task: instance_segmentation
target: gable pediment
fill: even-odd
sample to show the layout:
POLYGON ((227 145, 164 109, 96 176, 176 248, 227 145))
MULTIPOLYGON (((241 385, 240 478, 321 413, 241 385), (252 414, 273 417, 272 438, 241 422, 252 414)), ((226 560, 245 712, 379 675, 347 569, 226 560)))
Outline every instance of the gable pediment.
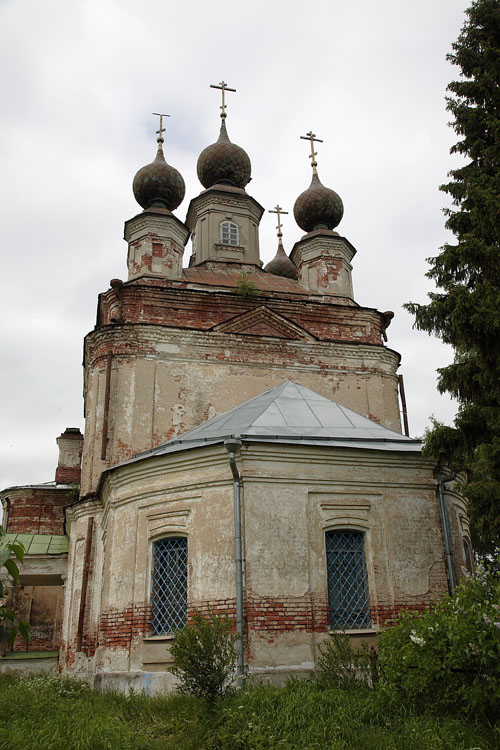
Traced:
POLYGON ((262 305, 255 309, 232 318, 216 325, 210 330, 223 333, 232 333, 246 335, 257 335, 283 338, 293 340, 312 341, 316 340, 313 336, 300 326, 275 312, 266 306, 262 305))

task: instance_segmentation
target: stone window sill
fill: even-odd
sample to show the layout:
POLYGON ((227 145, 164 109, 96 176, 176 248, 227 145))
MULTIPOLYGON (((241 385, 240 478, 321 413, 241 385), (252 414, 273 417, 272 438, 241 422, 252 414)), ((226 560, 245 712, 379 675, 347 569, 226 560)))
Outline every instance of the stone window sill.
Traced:
POLYGON ((328 632, 330 634, 340 633, 344 633, 350 636, 363 635, 374 635, 378 634, 379 630, 374 628, 369 628, 365 629, 353 629, 341 630, 329 629, 328 632))
POLYGON ((175 636, 173 635, 165 635, 161 635, 151 636, 147 636, 143 637, 143 641, 150 642, 156 642, 171 641, 173 640, 175 636))

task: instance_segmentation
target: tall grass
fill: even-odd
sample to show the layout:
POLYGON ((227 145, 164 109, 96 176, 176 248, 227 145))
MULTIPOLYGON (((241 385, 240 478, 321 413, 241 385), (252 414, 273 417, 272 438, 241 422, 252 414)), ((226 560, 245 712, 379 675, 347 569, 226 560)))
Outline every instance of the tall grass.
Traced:
POLYGON ((283 688, 268 686, 251 686, 210 706, 203 701, 189 696, 175 695, 152 698, 140 695, 100 694, 77 682, 62 679, 54 675, 20 679, 0 678, 0 750, 292 750, 449 750, 498 750, 500 737, 493 728, 455 718, 419 714, 400 702, 392 701, 375 691, 346 691, 320 688, 312 682, 290 682, 283 688))

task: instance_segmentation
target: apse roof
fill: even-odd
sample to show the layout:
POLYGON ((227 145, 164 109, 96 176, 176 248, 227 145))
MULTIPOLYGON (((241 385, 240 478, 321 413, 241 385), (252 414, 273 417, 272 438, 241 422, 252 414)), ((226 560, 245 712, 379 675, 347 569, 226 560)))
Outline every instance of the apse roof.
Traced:
POLYGON ((216 443, 234 437, 255 442, 297 443, 378 450, 420 452, 423 443, 391 430, 311 390, 292 381, 287 381, 214 418, 151 450, 137 455, 132 461, 216 443))

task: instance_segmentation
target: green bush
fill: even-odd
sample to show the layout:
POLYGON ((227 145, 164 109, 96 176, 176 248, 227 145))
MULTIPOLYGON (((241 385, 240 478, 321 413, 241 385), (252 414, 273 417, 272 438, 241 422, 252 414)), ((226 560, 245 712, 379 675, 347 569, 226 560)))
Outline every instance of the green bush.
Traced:
POLYGON ((410 699, 413 704, 423 708, 432 707, 439 711, 457 711, 471 715, 481 715, 497 721, 500 702, 500 579, 482 566, 478 566, 475 575, 463 578, 454 596, 445 596, 430 610, 418 615, 408 612, 403 614, 395 627, 388 629, 382 634, 380 648, 380 665, 383 673, 385 686, 410 699))
POLYGON ((320 655, 317 661, 314 678, 319 686, 327 688, 337 688, 345 690, 357 690, 370 688, 377 679, 377 657, 364 640, 358 649, 354 649, 347 634, 340 632, 331 633, 331 640, 321 643, 319 647, 320 655))
POLYGON ((180 680, 179 691, 208 699, 212 701, 226 693, 231 687, 234 679, 237 654, 236 649, 237 636, 233 631, 232 622, 226 617, 221 616, 209 610, 207 615, 195 612, 189 625, 183 630, 176 633, 171 649, 174 665, 172 671, 180 680))

